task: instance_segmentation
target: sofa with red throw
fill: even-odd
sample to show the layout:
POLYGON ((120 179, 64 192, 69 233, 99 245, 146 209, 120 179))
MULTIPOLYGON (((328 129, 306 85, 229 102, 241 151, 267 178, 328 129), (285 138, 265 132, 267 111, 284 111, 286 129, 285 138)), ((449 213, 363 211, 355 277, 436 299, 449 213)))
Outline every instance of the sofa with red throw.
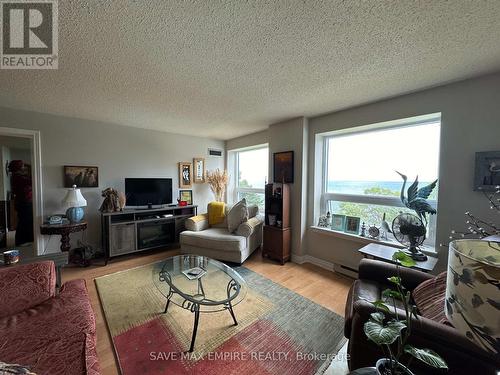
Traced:
POLYGON ((96 350, 95 316, 91 306, 84 280, 72 280, 64 284, 57 294, 55 289, 56 273, 54 263, 49 261, 0 268, 0 362, 23 365, 36 374, 65 375, 81 374, 96 375, 100 373, 96 350))

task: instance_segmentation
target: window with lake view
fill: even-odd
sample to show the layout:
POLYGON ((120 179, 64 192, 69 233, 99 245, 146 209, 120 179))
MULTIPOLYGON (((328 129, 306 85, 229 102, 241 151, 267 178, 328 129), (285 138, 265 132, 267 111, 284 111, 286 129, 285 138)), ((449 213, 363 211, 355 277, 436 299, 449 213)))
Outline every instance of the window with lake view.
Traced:
MULTIPOLYGON (((404 193, 418 175, 419 187, 427 185, 438 178, 440 131, 440 119, 434 119, 429 121, 373 130, 328 136, 324 138, 325 160, 322 203, 322 211, 358 217, 368 226, 375 225, 379 227, 384 213, 389 224, 401 212, 413 212, 405 207, 400 200, 403 179, 396 171, 406 175, 408 179, 404 193)), ((427 245, 434 241, 435 233, 435 215, 429 219, 427 245)), ((429 202, 435 206, 437 202, 437 187, 429 198, 429 202)))
POLYGON ((255 205, 259 206, 259 211, 264 213, 264 190, 268 172, 269 151, 267 146, 260 147, 236 152, 235 169, 236 183, 235 192, 237 201, 245 198, 248 205, 255 205))

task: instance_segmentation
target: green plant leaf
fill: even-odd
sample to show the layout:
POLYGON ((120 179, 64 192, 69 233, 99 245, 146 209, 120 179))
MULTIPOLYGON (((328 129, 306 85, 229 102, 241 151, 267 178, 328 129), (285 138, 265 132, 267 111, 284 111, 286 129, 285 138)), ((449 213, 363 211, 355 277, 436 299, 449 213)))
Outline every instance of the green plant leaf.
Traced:
POLYGON ((401 285, 401 278, 396 276, 392 276, 386 279, 389 281, 397 285, 401 285))
POLYGON ((403 300, 403 297, 401 293, 397 291, 389 289, 385 289, 382 293, 382 297, 389 298, 394 298, 399 300, 403 300))
POLYGON ((385 318, 385 316, 384 314, 380 312, 375 312, 377 313, 371 313, 370 315, 371 319, 377 322, 382 323, 385 318))
POLYGON ((400 264, 405 267, 412 267, 416 265, 416 262, 409 255, 402 251, 398 251, 393 254, 392 259, 400 264))
POLYGON ((388 306, 382 301, 380 300, 376 300, 378 301, 370 302, 375 308, 388 312, 390 312, 390 310, 388 306))
MULTIPOLYGON (((393 343, 397 340, 401 333, 401 332, 406 326, 403 322, 392 320, 385 325, 380 321, 378 319, 381 316, 377 316, 377 321, 376 319, 371 319, 364 324, 364 332, 368 339, 372 341, 378 345, 389 345, 393 343)), ((374 314, 379 314, 383 316, 383 313, 373 313, 372 318, 374 314)))
POLYGON ((446 363, 438 354, 433 351, 429 349, 419 349, 409 345, 404 346, 404 351, 412 356, 417 359, 423 362, 432 367, 436 368, 440 368, 447 369, 448 367, 446 363))

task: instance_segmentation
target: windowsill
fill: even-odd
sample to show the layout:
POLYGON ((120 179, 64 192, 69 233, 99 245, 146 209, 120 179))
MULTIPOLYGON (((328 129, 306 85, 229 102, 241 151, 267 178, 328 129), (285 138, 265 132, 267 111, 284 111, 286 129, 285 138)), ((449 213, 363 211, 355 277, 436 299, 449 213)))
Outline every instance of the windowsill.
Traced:
MULTIPOLYGON (((338 231, 327 228, 315 226, 310 226, 310 229, 318 233, 339 238, 363 244, 375 243, 392 247, 402 249, 405 247, 395 241, 385 240, 379 240, 368 237, 363 237, 359 235, 343 232, 338 231)), ((435 248, 425 245, 421 247, 422 252, 430 256, 438 256, 435 248)))

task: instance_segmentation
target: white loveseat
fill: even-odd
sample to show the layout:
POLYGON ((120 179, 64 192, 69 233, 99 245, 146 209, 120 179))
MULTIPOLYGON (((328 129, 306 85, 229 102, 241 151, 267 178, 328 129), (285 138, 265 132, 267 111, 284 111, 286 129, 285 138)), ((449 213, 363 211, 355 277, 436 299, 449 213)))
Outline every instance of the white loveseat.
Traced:
MULTIPOLYGON (((185 225, 187 230, 182 232, 180 236, 181 253, 186 254, 195 254, 205 256, 219 260, 242 264, 262 243, 263 229, 263 218, 258 214, 258 206, 248 206, 248 220, 240 225, 234 233, 229 232, 226 218, 223 223, 210 226, 208 222, 208 214, 203 214, 187 219, 185 225)), ((226 205, 226 216, 231 207, 226 205)))

